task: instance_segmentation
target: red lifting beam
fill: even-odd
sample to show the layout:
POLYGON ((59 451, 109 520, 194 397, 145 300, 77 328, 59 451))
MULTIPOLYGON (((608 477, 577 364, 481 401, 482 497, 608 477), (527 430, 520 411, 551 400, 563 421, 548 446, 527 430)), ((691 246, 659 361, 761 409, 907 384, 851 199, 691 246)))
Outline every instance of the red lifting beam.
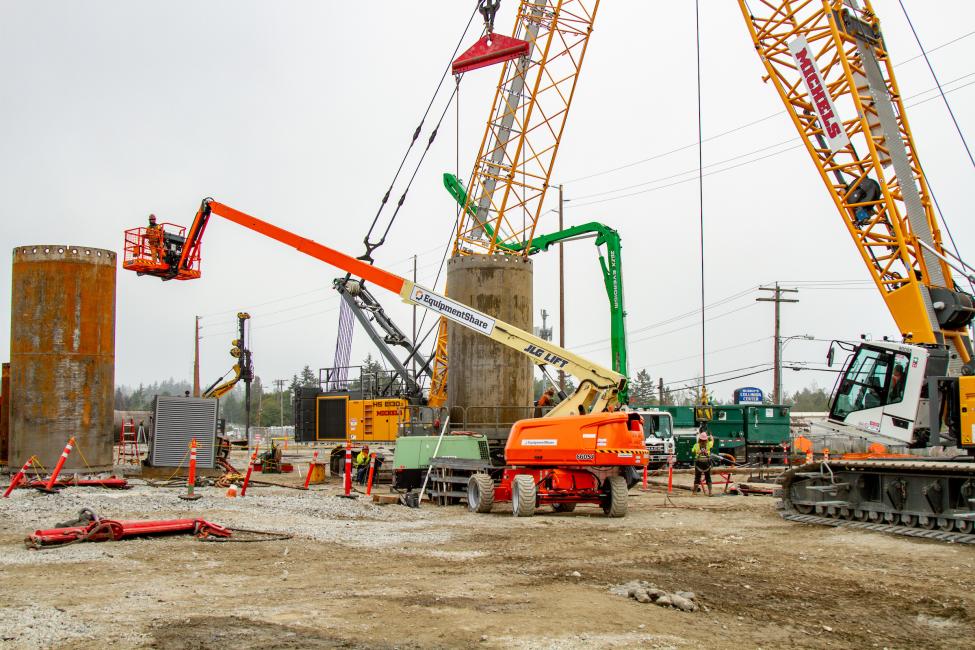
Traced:
POLYGON ((126 538, 153 535, 193 534, 199 537, 213 536, 218 537, 230 537, 233 533, 225 527, 199 519, 188 519, 145 521, 120 521, 105 519, 99 519, 84 525, 36 531, 24 541, 28 548, 36 548, 77 542, 119 540, 126 538))
POLYGON ((470 48, 458 57, 452 64, 452 73, 456 75, 461 73, 507 61, 528 55, 530 51, 530 42, 498 34, 487 34, 480 39, 470 48))

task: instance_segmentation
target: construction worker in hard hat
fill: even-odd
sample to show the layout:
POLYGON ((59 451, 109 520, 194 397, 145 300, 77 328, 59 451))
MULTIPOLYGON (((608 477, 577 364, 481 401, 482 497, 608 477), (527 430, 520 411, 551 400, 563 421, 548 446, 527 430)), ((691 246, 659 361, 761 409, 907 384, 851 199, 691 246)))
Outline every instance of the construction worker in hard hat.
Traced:
POLYGON ((545 409, 553 406, 555 391, 555 387, 548 387, 535 403, 535 408, 533 417, 538 418, 543 417, 547 411, 545 409))
POLYGON ((711 459, 711 453, 714 443, 714 439, 707 433, 706 426, 702 425, 699 430, 696 443, 693 446, 691 451, 694 458, 694 465, 695 469, 692 495, 695 495, 700 487, 702 478, 706 481, 708 497, 712 496, 711 459))
POLYGON ((164 236, 163 226, 157 224, 157 220, 154 214, 150 214, 148 220, 148 225, 146 229, 146 239, 150 252, 155 263, 162 263, 165 259, 164 236))
POLYGON ((368 444, 364 446, 356 456, 354 460, 354 465, 356 469, 356 483, 363 485, 365 484, 369 466, 370 458, 370 452, 368 444))

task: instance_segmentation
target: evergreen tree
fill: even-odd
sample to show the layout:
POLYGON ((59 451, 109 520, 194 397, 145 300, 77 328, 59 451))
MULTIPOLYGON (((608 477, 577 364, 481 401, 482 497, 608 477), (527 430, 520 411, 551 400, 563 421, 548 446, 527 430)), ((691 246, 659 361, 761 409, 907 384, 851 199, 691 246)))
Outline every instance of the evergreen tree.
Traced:
POLYGON ((652 378, 646 370, 642 369, 637 374, 635 378, 629 383, 629 400, 631 405, 638 407, 652 405, 656 405, 658 401, 652 378))
POLYGON ((305 365, 302 369, 299 377, 296 378, 301 386, 318 386, 318 378, 309 365, 305 365))

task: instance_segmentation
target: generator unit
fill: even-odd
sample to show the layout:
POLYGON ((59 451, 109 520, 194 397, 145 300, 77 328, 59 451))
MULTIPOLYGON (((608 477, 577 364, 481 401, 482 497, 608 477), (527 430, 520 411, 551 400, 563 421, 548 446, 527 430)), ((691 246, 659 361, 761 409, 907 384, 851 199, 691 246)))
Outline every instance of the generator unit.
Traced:
POLYGON ((293 403, 295 419, 295 439, 299 442, 327 441, 331 442, 352 441, 359 443, 390 443, 396 440, 401 422, 408 419, 408 400, 397 395, 391 390, 382 390, 389 383, 359 375, 359 379, 344 381, 343 386, 333 379, 321 382, 328 390, 314 386, 304 386, 297 389, 293 403))

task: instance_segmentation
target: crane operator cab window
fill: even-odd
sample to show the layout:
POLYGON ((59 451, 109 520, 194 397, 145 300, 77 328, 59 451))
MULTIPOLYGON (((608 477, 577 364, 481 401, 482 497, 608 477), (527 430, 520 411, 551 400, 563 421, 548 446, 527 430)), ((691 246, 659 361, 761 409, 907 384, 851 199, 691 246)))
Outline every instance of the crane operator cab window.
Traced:
POLYGON ((832 418, 843 419, 853 412, 869 409, 900 402, 903 398, 909 357, 903 354, 861 346, 840 380, 833 407, 832 418))

